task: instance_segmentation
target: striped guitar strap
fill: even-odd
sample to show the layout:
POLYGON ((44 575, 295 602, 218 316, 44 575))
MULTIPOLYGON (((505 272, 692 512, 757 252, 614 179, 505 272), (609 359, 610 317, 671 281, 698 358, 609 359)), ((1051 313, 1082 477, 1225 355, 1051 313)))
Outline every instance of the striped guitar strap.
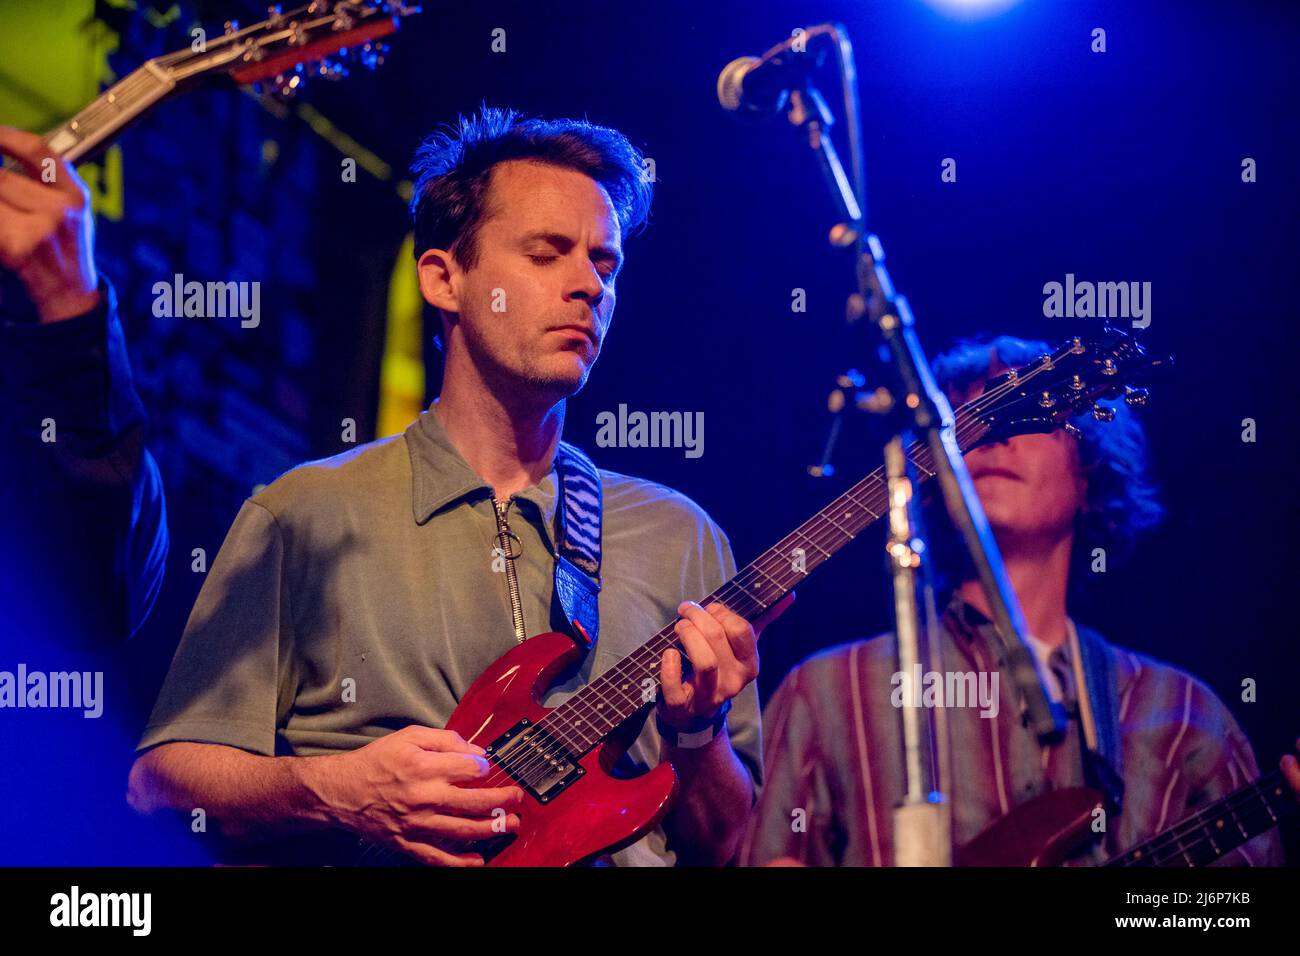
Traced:
POLYGON ((556 462, 560 498, 558 544, 555 566, 555 596, 563 612, 565 624, 588 651, 596 644, 599 631, 598 594, 601 588, 602 492, 598 469, 580 449, 562 441, 558 447, 556 462))
POLYGON ((1100 638, 1087 630, 1079 631, 1072 620, 1067 618, 1067 632, 1078 691, 1085 783, 1105 794, 1108 813, 1118 815, 1122 809, 1124 787, 1123 780, 1122 741, 1120 736, 1113 660, 1100 638))

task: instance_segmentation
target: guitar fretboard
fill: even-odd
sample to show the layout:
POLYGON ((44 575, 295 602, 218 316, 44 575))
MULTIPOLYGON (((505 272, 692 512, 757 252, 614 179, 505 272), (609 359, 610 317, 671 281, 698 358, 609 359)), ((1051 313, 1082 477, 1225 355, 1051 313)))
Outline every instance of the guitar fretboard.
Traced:
MULTIPOLYGON (((751 622, 789 593, 804 578, 888 512, 887 480, 882 466, 867 476, 745 567, 730 580, 700 602, 705 606, 719 601, 751 622)), ((674 622, 550 712, 537 727, 575 753, 586 753, 623 722, 654 701, 658 694, 660 661, 665 650, 679 645, 674 622)), ((955 436, 963 452, 986 433, 987 425, 964 408, 955 413, 955 436)), ((935 474, 929 447, 915 441, 906 452, 922 483, 935 474)))
POLYGON ((1274 770, 1256 782, 1242 787, 1160 834, 1123 854, 1107 861, 1106 866, 1137 867, 1194 867, 1207 865, 1259 835, 1273 828, 1285 817, 1295 812, 1296 804, 1279 770, 1274 770))
POLYGON ((69 162, 78 162, 116 135, 124 128, 175 89, 175 83, 161 70, 147 63, 116 84, 68 121, 45 136, 47 144, 69 162))

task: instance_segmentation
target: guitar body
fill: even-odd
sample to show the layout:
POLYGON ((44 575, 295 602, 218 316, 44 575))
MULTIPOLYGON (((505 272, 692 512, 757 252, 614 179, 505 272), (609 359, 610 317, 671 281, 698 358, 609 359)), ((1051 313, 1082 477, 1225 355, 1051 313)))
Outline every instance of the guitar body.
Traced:
POLYGON ((955 853, 955 864, 964 867, 1051 867, 1060 865, 1063 860, 1092 837, 1091 825, 1095 808, 1102 805, 1103 800, 1099 792, 1083 787, 1073 787, 1046 793, 1029 800, 995 822, 955 853))
MULTIPOLYGON (((666 761, 641 776, 620 779, 612 774, 617 762, 635 738, 639 723, 632 719, 578 760, 583 774, 545 804, 530 793, 520 814, 522 827, 487 861, 490 866, 570 866, 636 841, 663 819, 677 790, 676 774, 666 761)), ((573 640, 563 633, 553 632, 535 635, 500 658, 475 680, 445 727, 458 733, 468 741, 486 749, 524 719, 535 725, 550 712, 538 702, 555 679, 579 660, 579 651, 573 640)), ((499 769, 483 778, 483 784, 503 785, 499 769)))

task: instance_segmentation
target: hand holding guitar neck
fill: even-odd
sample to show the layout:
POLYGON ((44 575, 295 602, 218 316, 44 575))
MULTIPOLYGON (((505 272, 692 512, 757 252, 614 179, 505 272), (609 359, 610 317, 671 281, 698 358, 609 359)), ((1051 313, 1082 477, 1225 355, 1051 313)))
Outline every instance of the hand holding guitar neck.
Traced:
POLYGON ((42 323, 64 320, 90 311, 99 302, 98 279, 93 257, 93 221, 88 190, 70 164, 55 154, 38 135, 7 127, 0 127, 0 153, 16 162, 14 169, 0 169, 0 269, 4 269, 6 310, 18 313, 8 300, 24 295, 33 314, 42 323))
MULTIPOLYGON (((1294 754, 1287 754, 1282 757, 1280 764, 1280 770, 1286 782, 1291 789, 1295 797, 1300 801, 1300 762, 1294 754)), ((1300 750, 1300 737, 1295 742, 1298 750, 1300 750)))
POLYGON ((759 673, 758 639, 763 629, 791 604, 795 595, 791 592, 753 624, 719 602, 702 607, 694 602, 685 602, 677 608, 681 617, 674 625, 683 649, 670 648, 664 651, 661 668, 662 693, 659 700, 660 714, 665 723, 680 730, 696 721, 709 718, 744 689, 759 673), (689 660, 692 674, 683 676, 683 656, 689 660))

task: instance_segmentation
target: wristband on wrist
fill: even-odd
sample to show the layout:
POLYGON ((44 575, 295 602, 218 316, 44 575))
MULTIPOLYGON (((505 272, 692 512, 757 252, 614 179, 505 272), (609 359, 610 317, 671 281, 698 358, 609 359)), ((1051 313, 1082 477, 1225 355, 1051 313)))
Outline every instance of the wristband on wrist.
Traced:
POLYGON ((696 749, 707 745, 720 734, 726 725, 727 715, 733 703, 728 699, 714 716, 697 718, 687 724, 685 728, 679 730, 670 726, 664 722, 657 710, 655 718, 657 728, 661 737, 669 744, 680 749, 696 749))

